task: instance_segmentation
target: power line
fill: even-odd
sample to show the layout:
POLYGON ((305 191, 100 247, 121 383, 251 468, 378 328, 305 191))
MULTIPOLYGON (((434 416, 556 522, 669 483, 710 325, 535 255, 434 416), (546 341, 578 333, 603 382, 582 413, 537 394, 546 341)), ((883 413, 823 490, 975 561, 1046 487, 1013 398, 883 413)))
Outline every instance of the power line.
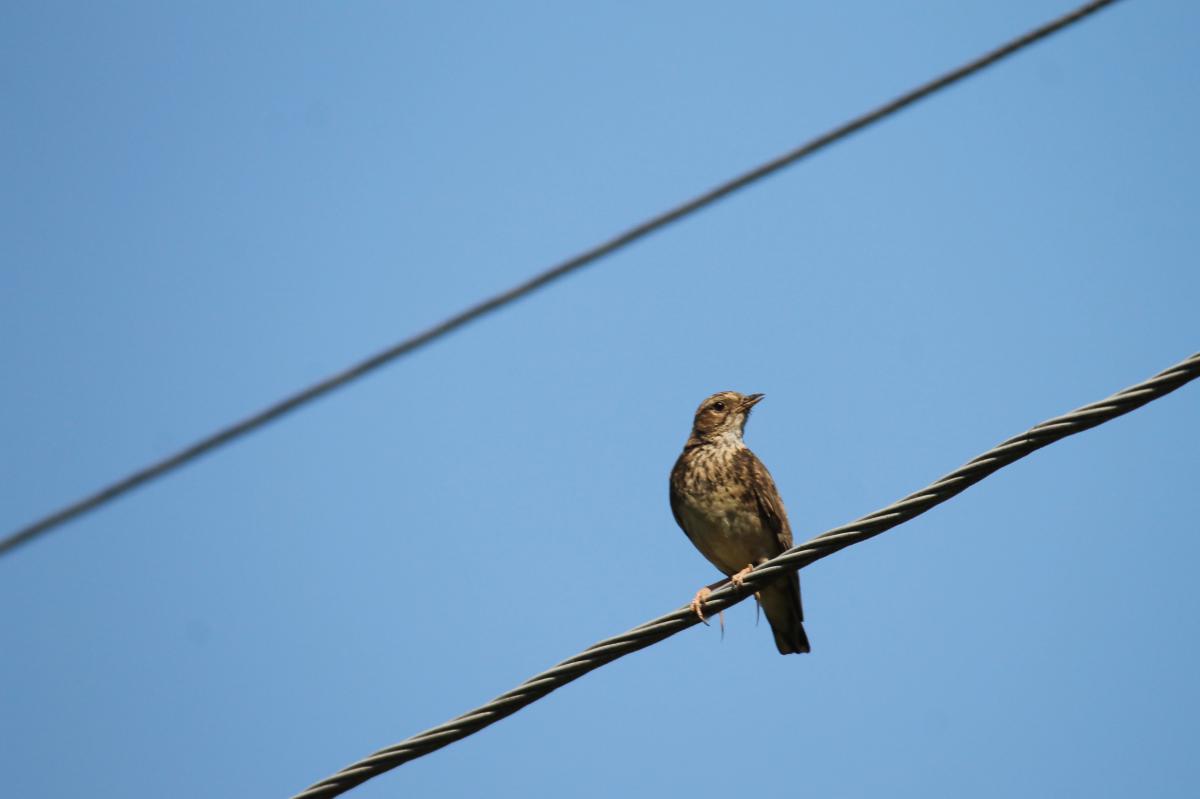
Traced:
MULTIPOLYGON (((734 605, 780 577, 856 543, 872 538, 939 505, 1000 469, 1045 446, 1125 414, 1200 377, 1200 352, 1151 378, 1100 401, 1039 424, 993 448, 925 488, 853 522, 828 531, 762 564, 745 577, 743 588, 737 589, 727 580, 705 600, 705 610, 713 614, 734 605)), ((466 737, 510 715, 598 667, 649 646, 699 623, 689 605, 616 636, 602 641, 530 679, 492 701, 454 719, 378 751, 297 794, 293 799, 330 799, 374 777, 466 737)))
POLYGON ((44 533, 97 508, 283 416, 301 406, 347 384, 573 272, 699 210, 913 104, 1090 15, 1118 0, 1094 0, 930 81, 791 150, 564 261, 510 289, 486 299, 429 328, 297 392, 103 488, 29 524, 0 539, 0 556, 44 533))

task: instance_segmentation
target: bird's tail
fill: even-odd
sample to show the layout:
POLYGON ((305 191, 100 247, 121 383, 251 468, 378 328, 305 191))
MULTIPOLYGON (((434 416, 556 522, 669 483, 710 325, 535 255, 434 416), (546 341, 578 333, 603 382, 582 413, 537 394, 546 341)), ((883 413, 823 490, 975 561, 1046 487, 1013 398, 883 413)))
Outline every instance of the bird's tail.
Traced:
POLYGON ((780 654, 806 653, 810 652, 810 644, 803 625, 803 611, 801 601, 798 575, 794 574, 778 581, 760 592, 762 608, 774 635, 776 645, 780 654))

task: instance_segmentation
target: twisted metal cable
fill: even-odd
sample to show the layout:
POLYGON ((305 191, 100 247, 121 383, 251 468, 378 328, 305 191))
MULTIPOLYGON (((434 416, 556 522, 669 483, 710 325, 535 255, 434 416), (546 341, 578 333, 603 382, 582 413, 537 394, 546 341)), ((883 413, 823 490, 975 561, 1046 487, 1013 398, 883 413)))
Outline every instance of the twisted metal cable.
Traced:
MULTIPOLYGON (((1200 352, 1149 379, 1104 399, 1042 423, 1005 441, 923 489, 858 520, 830 530, 762 564, 745 576, 742 588, 735 587, 726 579, 705 600, 705 611, 716 613, 738 603, 778 578, 851 545, 866 540, 926 512, 1007 465, 1047 445, 1121 416, 1169 393, 1200 376, 1200 352)), ((599 643, 533 677, 490 702, 452 720, 383 749, 347 767, 296 795, 293 799, 330 799, 369 779, 468 736, 517 711, 598 667, 651 645, 698 623, 696 615, 686 606, 599 643)))
POLYGON ((1019 37, 813 139, 562 262, 505 291, 481 301, 439 323, 217 431, 168 456, 131 473, 101 489, 31 523, 0 539, 0 556, 65 523, 99 507, 285 415, 294 410, 543 287, 701 209, 915 103, 1112 4, 1118 0, 1093 0, 1019 37))

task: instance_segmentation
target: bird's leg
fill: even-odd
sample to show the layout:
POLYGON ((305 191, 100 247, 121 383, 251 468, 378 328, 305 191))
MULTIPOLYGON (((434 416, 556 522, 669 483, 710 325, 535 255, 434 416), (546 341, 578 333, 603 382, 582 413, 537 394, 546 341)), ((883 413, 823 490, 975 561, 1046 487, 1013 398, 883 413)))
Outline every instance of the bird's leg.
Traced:
MULTIPOLYGON (((707 586, 698 591, 691 604, 691 608, 703 623, 708 624, 702 612, 702 604, 711 591, 707 586)), ((749 565, 730 577, 732 584, 737 588, 741 589, 744 583, 744 579, 753 569, 753 565, 749 565)), ((718 614, 722 640, 725 632, 724 614, 722 609, 718 614)), ((758 596, 757 591, 755 595, 757 603, 758 596)))
POLYGON ((745 568, 730 577, 731 582, 736 589, 742 589, 744 584, 744 578, 753 571, 753 565, 747 565, 745 568))
POLYGON ((703 612, 703 603, 712 591, 706 586, 698 590, 690 604, 690 608, 697 616, 702 623, 708 626, 708 622, 705 618, 703 612))

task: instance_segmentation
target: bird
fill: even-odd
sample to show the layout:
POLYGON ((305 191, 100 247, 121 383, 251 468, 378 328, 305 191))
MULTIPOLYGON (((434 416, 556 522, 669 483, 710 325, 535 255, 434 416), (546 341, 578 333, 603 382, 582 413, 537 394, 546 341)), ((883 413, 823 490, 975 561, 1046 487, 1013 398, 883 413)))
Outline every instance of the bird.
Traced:
MULTIPOLYGON (((752 408, 765 397, 759 393, 746 395, 733 391, 721 391, 710 396, 698 406, 689 437, 670 474, 670 504, 676 522, 703 556, 740 586, 752 568, 792 547, 792 534, 784 505, 768 469, 743 442, 744 429, 752 408)), ((798 574, 793 572, 760 590, 757 596, 773 633, 776 646, 781 654, 810 653, 810 645, 804 626, 798 574)), ((703 602, 710 589, 701 587, 690 605, 703 622, 703 602)))

